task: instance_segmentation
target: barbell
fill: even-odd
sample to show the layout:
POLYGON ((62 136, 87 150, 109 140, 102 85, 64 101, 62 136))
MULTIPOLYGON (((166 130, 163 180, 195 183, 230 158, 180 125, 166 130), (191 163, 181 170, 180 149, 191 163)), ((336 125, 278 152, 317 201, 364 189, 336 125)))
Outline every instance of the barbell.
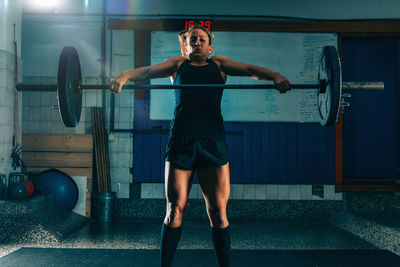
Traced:
MULTIPOLYGON (((341 103, 342 94, 342 90, 383 90, 384 87, 383 82, 342 82, 342 78, 340 60, 337 50, 334 46, 325 46, 322 50, 319 63, 318 78, 318 82, 306 84, 292 84, 292 89, 317 89, 317 95, 318 111, 321 125, 326 126, 333 126, 337 121, 341 103)), ((61 117, 63 122, 66 127, 75 127, 79 122, 81 114, 82 104, 82 90, 97 90, 110 89, 109 85, 102 85, 92 84, 82 85, 82 79, 80 63, 78 53, 74 47, 64 47, 60 56, 58 70, 58 81, 57 85, 51 85, 29 84, 20 83, 16 85, 16 90, 21 91, 57 91, 58 95, 58 104, 61 117)), ((125 84, 122 89, 182 89, 186 90, 195 89, 274 89, 277 87, 273 84, 194 84, 170 85, 141 84, 125 84)))

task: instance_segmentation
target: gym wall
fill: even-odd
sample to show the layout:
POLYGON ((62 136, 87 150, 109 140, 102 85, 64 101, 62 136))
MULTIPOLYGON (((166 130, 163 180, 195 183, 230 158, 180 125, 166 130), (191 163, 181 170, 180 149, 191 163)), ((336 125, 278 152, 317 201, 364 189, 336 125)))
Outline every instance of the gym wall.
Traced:
MULTIPOLYGON (((71 44, 77 46, 83 69, 83 83, 101 83, 100 70, 101 16, 77 16, 57 15, 51 16, 32 13, 41 11, 28 6, 25 0, 23 5, 22 32, 22 44, 18 41, 25 62, 23 70, 24 82, 31 83, 54 83, 56 79, 56 72, 59 54, 62 46, 71 44)), ((146 1, 122 1, 126 5, 116 4, 112 1, 107 1, 107 13, 112 14, 193 14, 254 15, 289 16, 325 19, 392 18, 399 18, 400 10, 397 0, 377 1, 332 1, 307 1, 306 9, 303 1, 288 0, 276 1, 253 1, 251 5, 243 1, 233 4, 229 0, 217 1, 203 1, 201 7, 188 2, 183 5, 178 1, 146 1)), ((58 111, 52 107, 56 102, 54 93, 23 93, 23 104, 24 110, 20 109, 23 133, 82 133, 91 132, 91 125, 90 106, 105 106, 107 117, 109 113, 110 93, 97 92, 84 92, 84 102, 82 116, 80 125, 74 129, 63 128, 58 115, 58 111)), ((114 133, 115 139, 109 143, 110 151, 112 190, 117 192, 119 198, 129 198, 129 184, 132 180, 130 172, 132 165, 132 138, 130 133, 114 133)), ((132 31, 113 31, 112 44, 111 48, 111 32, 107 29, 106 36, 106 75, 114 75, 133 66, 134 36, 132 31)), ((133 112, 133 92, 125 92, 116 97, 115 128, 132 128, 134 123, 133 112)), ((60 9, 55 9, 56 13, 101 14, 102 9, 101 1, 88 1, 88 7, 81 1, 76 0, 60 9)), ((5 136, 11 136, 10 125, 5 128, 8 132, 5 136)), ((162 181, 162 172, 157 170, 160 174, 157 181, 162 181)), ((145 179, 153 179, 150 177, 141 177, 145 179)), ((245 181, 237 180, 239 184, 245 181)))

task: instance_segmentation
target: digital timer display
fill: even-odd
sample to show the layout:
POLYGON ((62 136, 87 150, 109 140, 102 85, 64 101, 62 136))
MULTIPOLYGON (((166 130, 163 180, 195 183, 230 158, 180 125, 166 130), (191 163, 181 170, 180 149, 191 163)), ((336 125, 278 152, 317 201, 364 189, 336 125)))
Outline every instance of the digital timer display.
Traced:
POLYGON ((207 30, 211 30, 211 28, 212 22, 209 20, 186 20, 185 23, 185 29, 188 29, 196 25, 206 28, 207 30))

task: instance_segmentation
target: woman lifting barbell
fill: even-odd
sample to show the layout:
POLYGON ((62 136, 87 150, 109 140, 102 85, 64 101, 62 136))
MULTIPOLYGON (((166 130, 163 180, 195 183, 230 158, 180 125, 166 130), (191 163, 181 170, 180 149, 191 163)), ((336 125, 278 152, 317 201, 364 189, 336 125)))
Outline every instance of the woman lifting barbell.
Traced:
MULTIPOLYGON (((208 216, 210 221, 212 240, 219 266, 229 266, 230 243, 229 224, 226 213, 226 209, 230 191, 230 183, 228 154, 220 105, 223 89, 207 90, 196 89, 190 90, 175 90, 176 104, 166 151, 165 176, 165 185, 167 205, 165 218, 162 226, 160 266, 171 266, 174 255, 180 238, 182 221, 189 194, 192 184, 195 170, 197 169, 199 180, 206 206, 208 216)), ((228 75, 239 76, 247 76, 259 80, 272 80, 275 84, 278 91, 284 93, 291 89, 291 83, 283 76, 266 68, 235 61, 225 56, 215 55, 211 57, 213 36, 211 32, 202 27, 195 26, 179 34, 182 52, 185 56, 172 57, 161 63, 124 72, 110 82, 110 87, 113 93, 120 93, 123 85, 129 80, 134 81, 141 81, 155 78, 170 77, 174 85, 185 84, 224 84, 228 75)))

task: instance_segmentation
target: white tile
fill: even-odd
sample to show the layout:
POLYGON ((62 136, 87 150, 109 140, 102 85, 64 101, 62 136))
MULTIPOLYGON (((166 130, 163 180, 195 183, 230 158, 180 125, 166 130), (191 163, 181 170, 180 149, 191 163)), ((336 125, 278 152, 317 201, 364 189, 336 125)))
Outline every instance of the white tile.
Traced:
POLYGON ((278 199, 278 185, 274 184, 267 184, 267 199, 271 200, 276 199, 278 199))
POLYGON ((0 84, 0 106, 4 106, 6 102, 6 88, 1 86, 0 84))
POLYGON ((114 121, 115 123, 119 123, 120 119, 119 115, 120 113, 120 108, 116 105, 114 109, 114 121))
POLYGON ((102 107, 103 97, 103 90, 100 90, 96 92, 96 107, 102 107))
POLYGON ((51 122, 49 121, 42 121, 44 122, 39 122, 39 133, 44 133, 42 134, 49 133, 51 132, 51 122))
POLYGON ((123 153, 119 152, 118 155, 119 153, 119 167, 122 167, 129 168, 130 164, 130 153, 123 153))
POLYGON ((65 127, 62 129, 62 133, 67 134, 73 134, 74 132, 74 128, 70 127, 65 127))
POLYGON ((244 195, 244 185, 242 184, 232 184, 231 187, 231 198, 234 199, 243 199, 244 195))
POLYGON ((111 190, 112 192, 116 192, 116 197, 119 198, 129 198, 129 184, 127 183, 111 183, 111 190))
POLYGON ((114 153, 119 151, 119 146, 118 144, 119 140, 117 139, 113 139, 115 140, 109 140, 108 144, 109 146, 109 151, 110 153, 114 153))
POLYGON ((165 193, 164 184, 160 183, 153 183, 152 186, 152 198, 159 199, 165 199, 165 193))
POLYGON ((132 175, 130 171, 130 169, 131 167, 127 168, 120 168, 120 171, 121 177, 124 177, 124 181, 127 182, 131 182, 131 179, 132 175))
POLYGON ((113 192, 117 192, 119 188, 119 184, 117 183, 111 182, 111 191, 113 192))
POLYGON ((30 119, 30 115, 29 108, 28 106, 24 106, 22 110, 23 110, 22 115, 22 120, 25 121, 29 121, 30 119))
POLYGON ((98 84, 99 81, 98 81, 97 77, 86 76, 85 79, 86 79, 85 83, 88 84, 98 84))
POLYGON ((119 160, 119 156, 118 154, 120 153, 116 153, 112 152, 113 153, 109 153, 110 167, 118 168, 120 167, 119 160))
POLYGON ((128 129, 132 128, 132 123, 126 122, 121 122, 119 123, 115 123, 119 126, 116 128, 123 129, 128 129))
POLYGON ((283 200, 288 200, 289 198, 289 185, 283 184, 279 184, 278 187, 278 199, 283 200))
POLYGON ((92 114, 91 107, 86 107, 81 111, 85 113, 84 118, 85 122, 93 123, 92 122, 92 114))
POLYGON ((296 185, 298 184, 294 185, 289 185, 289 200, 300 200, 301 198, 301 192, 300 185, 296 185))
POLYGON ((23 121, 22 126, 22 134, 26 134, 29 133, 29 122, 25 121, 23 121))
POLYGON ((253 184, 245 184, 244 186, 243 195, 243 199, 255 199, 256 193, 256 186, 253 184))
POLYGON ((33 132, 31 132, 30 123, 28 122, 24 122, 22 126, 22 133, 25 134, 29 134, 33 132))
POLYGON ((335 198, 335 185, 323 185, 324 195, 324 199, 330 200, 334 200, 335 198))
POLYGON ((88 107, 95 107, 97 103, 97 96, 96 92, 87 92, 86 99, 86 101, 85 106, 88 107))
POLYGON ((51 107, 49 106, 42 106, 40 109, 40 121, 51 121, 51 107))
POLYGON ((8 108, 4 106, 0 106, 0 125, 9 125, 10 122, 6 121, 8 120, 8 108))
POLYGON ((117 193, 117 198, 128 199, 129 199, 130 193, 129 195, 130 191, 130 184, 128 183, 119 183, 119 189, 117 193))
POLYGON ((6 69, 7 67, 7 58, 6 60, 7 55, 5 50, 1 50, 3 51, 0 51, 0 69, 6 69))
POLYGON ((311 200, 312 198, 312 185, 300 185, 300 199, 303 200, 311 200))
POLYGON ((264 200, 267 198, 267 185, 263 184, 256 184, 255 187, 256 185, 255 194, 255 199, 264 200))
POLYGON ((24 107, 25 107, 29 106, 30 102, 29 102, 31 95, 35 92, 22 92, 22 102, 24 107))
MULTIPOLYGON (((131 135, 128 140, 128 144, 127 145, 128 151, 131 155, 132 157, 133 153, 133 139, 131 135)), ((129 129, 133 128, 133 122, 129 128, 131 128, 129 129)), ((131 132, 130 135, 132 134, 131 132)))
POLYGON ((119 175, 120 168, 114 167, 110 165, 110 171, 111 181, 115 183, 120 182, 119 180, 120 174, 119 175))
POLYGON ((35 93, 31 94, 31 95, 29 99, 29 106, 41 107, 41 103, 40 94, 36 93, 35 93))
POLYGON ((36 121, 31 121, 29 124, 30 133, 39 133, 40 131, 39 127, 39 123, 36 121))
POLYGON ((56 92, 51 92, 49 93, 50 97, 50 105, 54 105, 58 104, 58 96, 56 92))
POLYGON ((150 183, 141 183, 141 198, 145 199, 150 198, 152 198, 152 184, 150 183))
POLYGON ((77 134, 83 134, 87 133, 85 131, 85 123, 81 121, 75 128, 74 126, 74 133, 77 134))
POLYGON ((52 121, 60 121, 61 119, 59 110, 55 108, 51 108, 50 112, 51 120, 52 121))
POLYGON ((37 121, 35 122, 41 121, 41 110, 40 106, 36 106, 36 107, 31 106, 30 109, 31 114, 30 117, 30 121, 37 121))
POLYGON ((133 144, 129 141, 132 139, 128 138, 127 138, 122 137, 118 138, 118 148, 119 152, 124 152, 129 153, 130 151, 130 146, 133 144))
POLYGON ((41 106, 44 107, 48 107, 52 105, 52 94, 51 96, 50 92, 40 92, 41 102, 41 106))
POLYGON ((130 108, 120 108, 119 111, 119 122, 126 123, 126 122, 130 122, 131 120, 131 112, 130 108))
POLYGON ((84 112, 84 108, 82 106, 82 108, 79 120, 80 122, 81 123, 86 121, 85 115, 86 117, 86 112, 84 112))
POLYGON ((119 107, 130 108, 131 102, 131 94, 129 92, 125 91, 126 92, 121 93, 119 100, 119 107))
POLYGON ((61 121, 61 119, 57 121, 52 121, 51 126, 51 133, 56 133, 54 134, 62 133, 64 128, 65 127, 61 121))
POLYGON ((2 87, 6 87, 7 73, 8 72, 7 69, 0 69, 0 84, 2 87))

